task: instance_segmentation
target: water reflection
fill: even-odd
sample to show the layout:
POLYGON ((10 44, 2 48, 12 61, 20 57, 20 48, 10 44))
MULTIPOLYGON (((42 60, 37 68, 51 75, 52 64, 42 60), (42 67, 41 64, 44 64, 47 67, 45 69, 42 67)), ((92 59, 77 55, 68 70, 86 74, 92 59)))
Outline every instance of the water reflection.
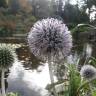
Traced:
POLYGON ((48 66, 46 63, 44 67, 43 65, 41 69, 40 66, 38 70, 42 70, 41 71, 39 74, 35 69, 34 71, 30 70, 25 70, 23 66, 20 62, 16 62, 12 67, 11 69, 10 67, 10 73, 7 80, 8 80, 8 90, 6 91, 17 92, 21 94, 21 96, 48 96, 48 91, 44 89, 48 83, 50 83, 49 75, 48 70, 48 66))
POLYGON ((23 64, 26 69, 32 69, 33 70, 38 68, 39 66, 44 64, 44 62, 38 59, 31 53, 30 52, 29 47, 26 45, 24 45, 18 48, 16 48, 16 52, 19 60, 22 61, 23 64))

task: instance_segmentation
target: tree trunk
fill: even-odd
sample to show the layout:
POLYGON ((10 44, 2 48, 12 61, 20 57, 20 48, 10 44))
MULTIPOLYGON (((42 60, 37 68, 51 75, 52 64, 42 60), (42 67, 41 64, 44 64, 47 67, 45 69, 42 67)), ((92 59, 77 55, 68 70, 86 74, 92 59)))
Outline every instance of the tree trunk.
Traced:
POLYGON ((49 73, 51 82, 51 83, 53 91, 54 96, 58 96, 55 89, 54 80, 52 69, 52 65, 51 58, 49 55, 48 60, 49 73))
POLYGON ((4 69, 2 69, 1 80, 1 84, 2 96, 6 96, 5 89, 5 78, 4 73, 5 73, 4 69))

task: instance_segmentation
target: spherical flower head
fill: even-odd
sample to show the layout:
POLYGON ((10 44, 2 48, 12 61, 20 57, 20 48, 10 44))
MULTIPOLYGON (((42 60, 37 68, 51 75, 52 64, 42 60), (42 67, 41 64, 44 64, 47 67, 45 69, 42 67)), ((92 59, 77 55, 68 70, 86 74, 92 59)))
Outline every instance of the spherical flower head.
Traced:
POLYGON ((48 55, 49 56, 55 60, 60 60, 67 56, 69 54, 72 47, 72 37, 70 33, 70 31, 68 31, 68 29, 66 25, 61 21, 53 18, 46 18, 48 19, 44 19, 35 23, 28 35, 28 43, 32 53, 39 58, 43 59, 44 60, 48 59, 48 55))
POLYGON ((10 67, 14 62, 14 52, 13 52, 11 47, 6 45, 0 45, 0 69, 6 69, 10 67))
POLYGON ((80 75, 87 80, 90 80, 96 78, 96 68, 91 65, 85 65, 81 68, 80 72, 80 75))

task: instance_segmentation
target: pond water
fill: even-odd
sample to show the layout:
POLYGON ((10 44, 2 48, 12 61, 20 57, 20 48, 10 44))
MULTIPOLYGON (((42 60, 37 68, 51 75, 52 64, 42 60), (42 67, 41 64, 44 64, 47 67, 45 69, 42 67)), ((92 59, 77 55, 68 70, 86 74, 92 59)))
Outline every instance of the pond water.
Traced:
POLYGON ((7 91, 13 92, 17 92, 21 94, 21 96, 48 96, 48 92, 49 91, 45 90, 46 85, 49 83, 50 83, 49 75, 48 71, 49 73, 48 69, 48 65, 46 64, 43 66, 41 66, 37 69, 41 71, 42 72, 37 72, 36 70, 32 71, 33 70, 26 70, 21 63, 16 61, 12 67, 11 69, 10 67, 10 72, 8 78, 7 77, 8 85, 8 89, 7 91))

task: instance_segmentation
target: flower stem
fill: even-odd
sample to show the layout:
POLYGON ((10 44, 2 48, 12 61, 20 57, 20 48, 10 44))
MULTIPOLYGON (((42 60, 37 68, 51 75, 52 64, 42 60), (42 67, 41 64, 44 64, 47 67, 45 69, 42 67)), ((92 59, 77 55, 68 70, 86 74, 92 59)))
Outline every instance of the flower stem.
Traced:
POLYGON ((53 91, 54 96, 58 96, 55 89, 54 80, 52 69, 52 66, 51 59, 52 58, 48 57, 48 62, 49 72, 51 83, 53 91))
POLYGON ((1 84, 2 96, 6 96, 5 89, 5 75, 4 77, 5 72, 3 68, 2 70, 1 80, 1 84))

